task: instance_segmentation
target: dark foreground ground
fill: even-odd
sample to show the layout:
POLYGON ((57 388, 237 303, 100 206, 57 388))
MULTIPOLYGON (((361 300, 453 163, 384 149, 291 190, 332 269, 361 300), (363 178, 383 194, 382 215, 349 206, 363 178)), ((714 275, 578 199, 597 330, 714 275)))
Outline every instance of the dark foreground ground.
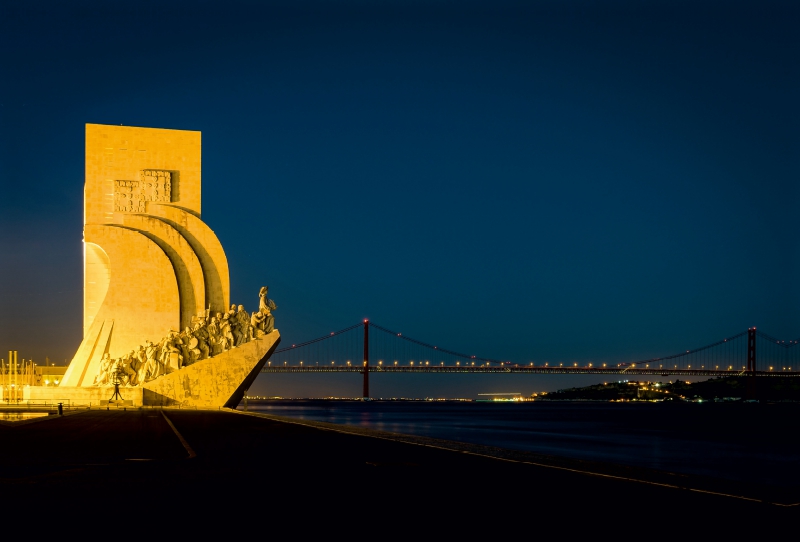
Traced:
POLYGON ((381 525, 383 531, 444 529, 449 533, 495 526, 534 530, 544 522, 558 522, 571 530, 586 528, 588 519, 628 523, 635 519, 663 523, 701 518, 729 527, 753 523, 753 518, 799 516, 800 506, 777 506, 798 503, 792 491, 776 494, 765 488, 716 485, 714 481, 539 456, 410 437, 402 437, 328 424, 305 425, 234 412, 170 410, 91 410, 29 423, 0 425, 0 490, 6 499, 55 507, 85 506, 104 519, 116 516, 118 504, 125 519, 133 502, 132 518, 191 513, 193 528, 199 520, 213 521, 206 511, 230 508, 245 514, 242 526, 278 518, 289 521, 298 529, 319 528, 322 518, 338 518, 337 526, 351 525, 355 537, 367 525, 381 525))

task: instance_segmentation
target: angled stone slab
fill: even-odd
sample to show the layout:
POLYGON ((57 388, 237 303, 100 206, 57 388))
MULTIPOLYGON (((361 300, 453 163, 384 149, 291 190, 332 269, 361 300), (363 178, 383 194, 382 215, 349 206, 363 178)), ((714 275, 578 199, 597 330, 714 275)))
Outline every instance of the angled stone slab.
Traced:
POLYGON ((218 408, 222 407, 235 408, 281 340, 279 333, 276 329, 271 333, 208 359, 197 362, 190 366, 143 384, 144 392, 143 400, 145 405, 177 406, 201 408, 218 408))

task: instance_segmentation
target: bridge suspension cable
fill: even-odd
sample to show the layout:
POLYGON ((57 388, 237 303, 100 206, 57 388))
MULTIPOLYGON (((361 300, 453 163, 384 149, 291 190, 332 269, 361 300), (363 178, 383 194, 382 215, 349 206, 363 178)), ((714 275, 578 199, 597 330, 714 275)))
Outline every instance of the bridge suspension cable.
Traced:
POLYGON ((633 362, 603 363, 551 363, 544 361, 518 363, 466 354, 412 338, 374 323, 365 321, 319 337, 279 349, 274 352, 264 370, 268 372, 296 371, 303 372, 363 372, 374 371, 397 372, 524 372, 573 374, 578 373, 598 373, 716 375, 753 373, 766 374, 800 374, 800 340, 782 341, 753 328, 706 345, 667 356, 656 357, 633 362), (368 342, 364 340, 370 326, 381 333, 372 333, 368 342))

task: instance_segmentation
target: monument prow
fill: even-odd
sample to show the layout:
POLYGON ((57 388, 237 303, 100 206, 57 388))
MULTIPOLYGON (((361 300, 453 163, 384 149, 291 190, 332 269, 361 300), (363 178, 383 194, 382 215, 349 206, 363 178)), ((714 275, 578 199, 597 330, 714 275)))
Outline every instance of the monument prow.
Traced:
POLYGON ((255 339, 210 358, 202 360, 182 369, 143 384, 143 404, 154 406, 174 406, 204 408, 235 408, 242 399, 244 394, 255 379, 280 342, 280 333, 275 330, 270 333, 255 339))

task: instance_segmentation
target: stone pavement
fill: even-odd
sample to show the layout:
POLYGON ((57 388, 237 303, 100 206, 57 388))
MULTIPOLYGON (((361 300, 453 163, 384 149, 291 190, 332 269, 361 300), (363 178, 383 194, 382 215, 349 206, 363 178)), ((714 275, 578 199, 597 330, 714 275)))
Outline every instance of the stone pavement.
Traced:
POLYGON ((636 509, 647 514, 670 514, 691 509, 710 511, 721 510, 726 514, 769 512, 777 507, 760 503, 519 463, 369 436, 371 431, 354 434, 227 411, 137 409, 133 410, 89 410, 21 425, 0 425, 0 491, 17 496, 57 495, 60 499, 117 495, 125 499, 167 498, 171 507, 182 505, 195 507, 217 501, 249 502, 288 514, 313 517, 319 514, 410 514, 411 522, 417 513, 435 514, 464 513, 489 521, 491 514, 512 512, 509 520, 523 522, 531 514, 624 515, 636 509))

